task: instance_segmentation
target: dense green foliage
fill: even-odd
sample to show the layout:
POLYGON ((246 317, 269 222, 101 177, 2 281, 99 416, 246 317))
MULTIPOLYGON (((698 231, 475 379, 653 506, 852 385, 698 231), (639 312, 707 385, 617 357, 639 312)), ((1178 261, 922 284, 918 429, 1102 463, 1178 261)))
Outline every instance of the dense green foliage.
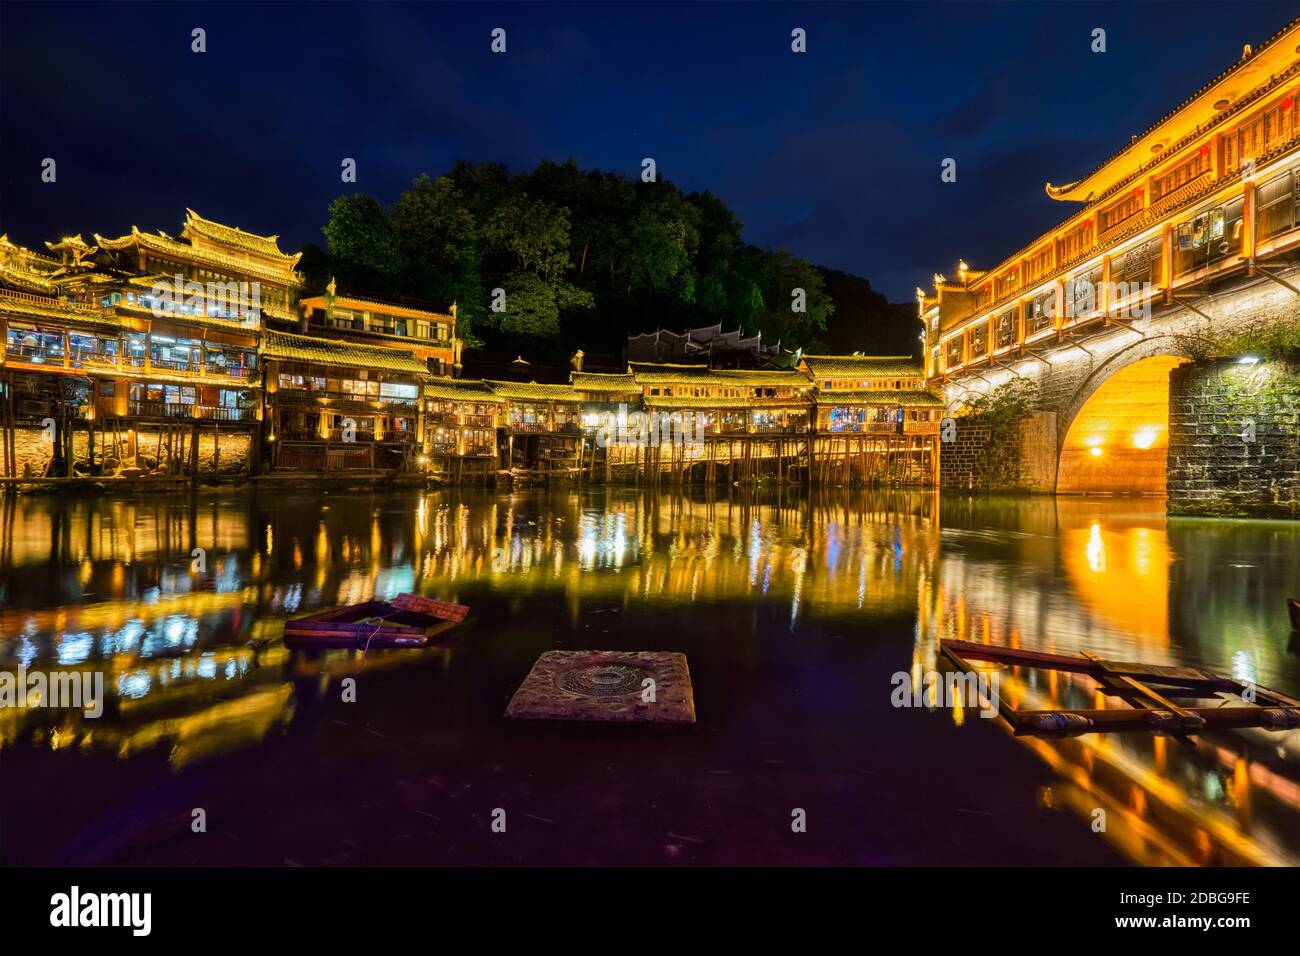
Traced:
POLYGON ((961 414, 977 416, 991 428, 991 443, 995 443, 1006 436, 1022 422, 1029 411, 1034 408, 1039 396, 1037 384, 1033 380, 1015 377, 983 394, 971 397, 961 409, 961 414))
POLYGON ((1176 348, 1193 359, 1211 359, 1252 355, 1264 358, 1275 358, 1292 355, 1300 351, 1300 320, 1259 320, 1227 329, 1205 322, 1184 329, 1173 336, 1176 348))
POLYGON ((321 289, 333 274, 343 289, 380 296, 403 296, 457 304, 460 327, 468 342, 505 357, 525 352, 557 360, 573 348, 618 355, 629 333, 721 323, 780 342, 786 349, 912 352, 915 341, 914 305, 892 306, 862 278, 819 268, 783 250, 765 251, 743 242, 741 224, 727 206, 709 192, 686 194, 668 181, 644 183, 613 174, 546 162, 529 172, 513 175, 499 164, 458 162, 446 176, 417 178, 389 210, 367 194, 341 196, 332 203, 324 230, 329 251, 305 247, 301 265, 311 291, 321 289), (793 308, 797 289, 803 290, 803 310, 793 308))

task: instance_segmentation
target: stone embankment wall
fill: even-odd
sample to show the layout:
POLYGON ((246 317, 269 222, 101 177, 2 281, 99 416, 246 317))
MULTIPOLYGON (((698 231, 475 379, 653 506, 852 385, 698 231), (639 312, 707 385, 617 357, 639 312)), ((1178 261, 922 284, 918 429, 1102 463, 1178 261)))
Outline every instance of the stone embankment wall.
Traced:
POLYGON ((946 490, 993 492, 1053 492, 1055 484, 1057 453, 1056 413, 1048 411, 1033 411, 1017 422, 997 429, 981 416, 967 416, 957 419, 953 441, 941 443, 940 462, 940 488, 946 490))
MULTIPOLYGON (((250 452, 250 437, 249 432, 221 431, 219 442, 219 463, 216 455, 218 444, 211 430, 200 433, 199 446, 199 477, 215 474, 227 477, 241 475, 247 472, 250 452)), ((19 427, 15 430, 15 447, 17 455, 17 477, 43 477, 54 451, 48 433, 38 427, 19 427)), ((158 452, 158 430, 143 428, 136 432, 136 449, 147 471, 152 466, 158 452)), ((95 438, 95 459, 98 466, 106 456, 114 457, 114 446, 111 438, 106 446, 104 433, 97 431, 95 438)), ((74 435, 74 455, 80 463, 86 462, 88 447, 86 432, 78 430, 74 435)), ((187 454, 189 436, 186 431, 187 454)))
POLYGON ((1184 515, 1300 518, 1300 355, 1287 358, 1254 362, 1231 359, 1197 362, 1176 369, 1171 373, 1167 494, 1169 514, 1184 515))

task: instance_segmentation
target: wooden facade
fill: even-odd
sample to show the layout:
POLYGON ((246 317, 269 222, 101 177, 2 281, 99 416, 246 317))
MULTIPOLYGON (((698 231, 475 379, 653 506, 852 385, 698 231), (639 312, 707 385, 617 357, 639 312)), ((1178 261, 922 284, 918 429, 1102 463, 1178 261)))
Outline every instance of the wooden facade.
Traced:
POLYGON ((332 473, 364 471, 417 472, 423 440, 422 392, 428 372, 412 354, 383 347, 268 331, 263 332, 262 353, 266 368, 266 440, 271 447, 272 470, 332 473))
POLYGON ((1087 175, 1064 186, 1045 186, 1054 200, 1082 204, 1072 216, 990 270, 975 270, 960 262, 954 279, 935 274, 933 292, 917 289, 927 376, 932 383, 977 374, 982 369, 1040 355, 1045 348, 1178 302, 1194 312, 1210 285, 1235 275, 1263 276, 1298 291, 1271 271, 1292 261, 1300 245, 1300 20, 1295 20, 1257 49, 1246 48, 1241 59, 1087 175))
POLYGON ((40 254, 0 238, 0 334, 6 343, 0 367, 3 478, 12 482, 71 477, 152 477, 191 480, 216 472, 291 476, 403 475, 445 482, 541 481, 750 482, 928 482, 938 400, 924 390, 924 370, 907 358, 806 356, 797 368, 744 370, 696 364, 637 362, 617 373, 574 371, 566 384, 458 379, 462 346, 456 335, 456 310, 383 302, 336 290, 299 300, 298 256, 281 253, 276 239, 213 223, 189 211, 180 238, 134 230, 119 238, 67 236, 40 254), (34 469, 23 461, 48 425, 54 450, 34 469))
POLYGON ((460 364, 461 341, 456 337, 456 304, 444 311, 327 292, 326 294, 302 299, 299 305, 301 319, 296 330, 302 334, 394 348, 414 355, 434 377, 451 377, 460 364))
POLYGON ((439 480, 457 483, 494 480, 499 467, 498 432, 502 419, 503 401, 486 383, 478 380, 446 379, 426 383, 424 387, 425 439, 423 449, 429 475, 439 480))
POLYGON ((502 401, 501 433, 502 443, 500 449, 502 470, 515 477, 525 480, 532 478, 575 477, 580 473, 582 444, 581 401, 571 385, 492 381, 487 384, 502 401))
POLYGON ((46 245, 52 255, 37 254, 0 237, 0 331, 5 343, 0 373, 0 416, 6 432, 0 474, 7 482, 49 477, 198 477, 198 472, 248 474, 254 463, 261 417, 261 368, 258 353, 258 298, 286 309, 297 257, 280 253, 272 237, 257 237, 208 222, 190 210, 180 239, 138 232, 113 240, 97 235, 95 246, 74 235, 46 245), (223 468, 223 434, 227 455, 223 468))

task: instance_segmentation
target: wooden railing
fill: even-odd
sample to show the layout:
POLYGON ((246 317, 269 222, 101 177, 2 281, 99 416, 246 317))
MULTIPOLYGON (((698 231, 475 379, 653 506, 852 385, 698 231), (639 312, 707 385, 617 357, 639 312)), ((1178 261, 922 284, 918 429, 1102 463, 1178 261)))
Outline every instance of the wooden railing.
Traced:
MULTIPOLYGON (((828 422, 819 422, 818 429, 819 433, 826 435, 855 434, 891 435, 899 433, 897 423, 892 422, 860 422, 846 423, 833 428, 828 422)), ((935 435, 939 433, 940 423, 928 421, 908 421, 903 424, 903 435, 935 435)))
POLYGON ((252 408, 238 408, 152 401, 128 400, 128 412, 132 417, 178 419, 197 419, 208 421, 240 422, 256 420, 256 411, 252 408))
POLYGON ((552 433, 565 434, 578 434, 581 428, 575 421, 556 426, 545 423, 533 423, 511 422, 508 426, 510 431, 517 433, 532 434, 552 433))
POLYGON ((0 299, 8 299, 47 308, 64 308, 89 314, 99 314, 104 311, 101 307, 88 303, 72 302, 53 295, 48 296, 23 292, 15 290, 0 289, 0 299))
POLYGON ((320 440, 312 441, 277 441, 273 454, 274 465, 277 469, 334 472, 383 469, 389 470, 411 465, 414 460, 405 446, 382 443, 337 443, 320 440))

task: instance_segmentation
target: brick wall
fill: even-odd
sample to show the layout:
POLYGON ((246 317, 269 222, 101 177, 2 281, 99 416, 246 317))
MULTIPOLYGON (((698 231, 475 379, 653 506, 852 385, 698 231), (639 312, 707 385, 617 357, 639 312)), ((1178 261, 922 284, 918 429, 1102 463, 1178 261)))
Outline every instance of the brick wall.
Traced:
POLYGON ((1300 356, 1245 365, 1236 359, 1199 362, 1174 370, 1171 376, 1168 475, 1168 506, 1169 514, 1300 518, 1300 356))
POLYGON ((948 490, 1003 492, 1052 492, 1055 480, 1056 460, 1056 418, 1055 413, 1036 411, 1030 413, 1003 435, 995 439, 991 425, 979 416, 966 416, 956 419, 956 433, 953 441, 942 443, 940 457, 940 488, 948 490))

